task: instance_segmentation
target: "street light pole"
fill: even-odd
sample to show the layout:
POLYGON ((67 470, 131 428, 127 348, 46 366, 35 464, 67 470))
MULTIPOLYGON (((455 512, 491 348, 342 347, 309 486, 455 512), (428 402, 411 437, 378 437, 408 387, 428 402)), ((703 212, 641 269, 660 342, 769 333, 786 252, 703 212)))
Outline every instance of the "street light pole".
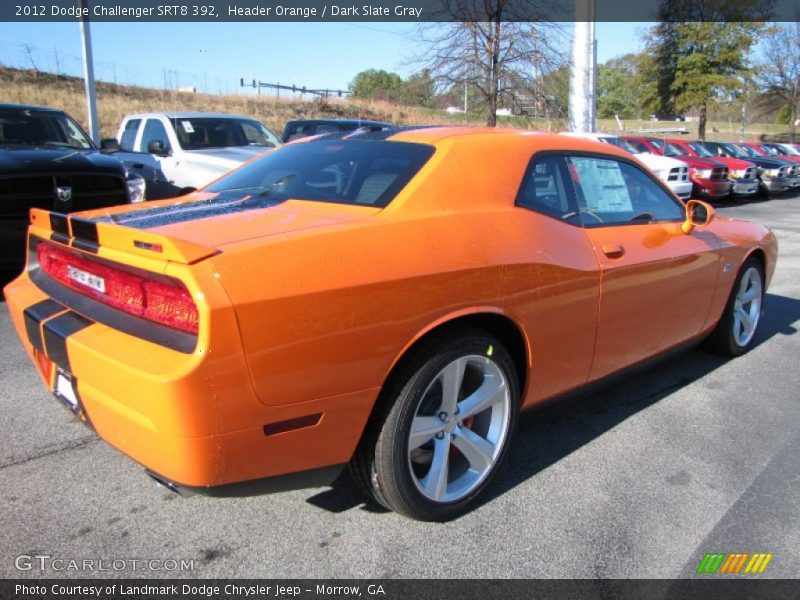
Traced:
MULTIPOLYGON (((84 65, 84 77, 89 129, 89 134, 94 143, 99 145, 99 130, 96 100, 93 58, 91 39, 90 25, 87 17, 82 15, 80 24, 82 39, 82 50, 84 65)), ((82 14, 90 12, 83 9, 87 9, 89 0, 80 0, 80 7, 82 10, 82 14)))
POLYGON ((575 12, 574 34, 572 48, 572 66, 570 82, 569 107, 570 129, 579 132, 594 132, 596 128, 596 63, 595 18, 595 0, 574 0, 575 12))

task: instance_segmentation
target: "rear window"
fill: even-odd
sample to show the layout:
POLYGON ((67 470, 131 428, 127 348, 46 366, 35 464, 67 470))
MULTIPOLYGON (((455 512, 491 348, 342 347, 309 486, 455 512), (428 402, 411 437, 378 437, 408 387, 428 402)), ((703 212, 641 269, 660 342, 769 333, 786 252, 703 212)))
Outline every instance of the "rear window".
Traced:
POLYGON ((209 192, 244 191, 266 198, 307 200, 384 207, 397 195, 433 154, 435 148, 427 145, 402 142, 351 140, 329 140, 290 145, 269 153, 224 177, 205 189, 209 192))

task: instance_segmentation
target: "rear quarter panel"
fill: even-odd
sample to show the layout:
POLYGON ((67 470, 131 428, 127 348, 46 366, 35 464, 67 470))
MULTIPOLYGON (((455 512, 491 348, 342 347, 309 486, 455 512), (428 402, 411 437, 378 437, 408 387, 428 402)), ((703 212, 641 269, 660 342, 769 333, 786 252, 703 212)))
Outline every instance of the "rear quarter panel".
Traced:
POLYGON ((777 260, 778 244, 774 234, 765 226, 747 221, 718 216, 706 229, 719 238, 722 267, 706 324, 707 329, 711 328, 719 321, 737 275, 744 261, 755 253, 761 253, 764 259, 765 275, 765 290, 769 285, 773 276, 777 260))
POLYGON ((435 326, 456 317, 478 312, 504 314, 521 328, 527 345, 544 338, 558 341, 539 356, 529 348, 529 361, 541 360, 540 367, 552 377, 541 377, 536 397, 584 382, 588 375, 597 309, 599 275, 595 256, 580 228, 569 228, 575 239, 565 243, 550 226, 551 219, 514 206, 514 198, 535 145, 522 135, 499 154, 487 153, 480 137, 456 145, 443 144, 423 170, 384 211, 357 222, 226 245, 211 260, 234 305, 256 392, 261 401, 272 406, 294 403, 367 389, 378 391, 396 360, 411 343, 435 326), (574 335, 567 344, 564 331, 574 335))

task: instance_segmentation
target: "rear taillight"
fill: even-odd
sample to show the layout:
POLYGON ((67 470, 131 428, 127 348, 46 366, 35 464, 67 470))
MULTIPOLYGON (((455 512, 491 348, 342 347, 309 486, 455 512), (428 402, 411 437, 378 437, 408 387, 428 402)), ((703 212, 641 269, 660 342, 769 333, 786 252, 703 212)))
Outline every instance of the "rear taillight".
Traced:
POLYGON ((176 280, 151 279, 122 269, 112 267, 87 259, 80 255, 44 242, 37 246, 37 259, 42 270, 58 282, 116 309, 180 330, 196 333, 198 328, 198 310, 189 292, 181 282, 176 280))

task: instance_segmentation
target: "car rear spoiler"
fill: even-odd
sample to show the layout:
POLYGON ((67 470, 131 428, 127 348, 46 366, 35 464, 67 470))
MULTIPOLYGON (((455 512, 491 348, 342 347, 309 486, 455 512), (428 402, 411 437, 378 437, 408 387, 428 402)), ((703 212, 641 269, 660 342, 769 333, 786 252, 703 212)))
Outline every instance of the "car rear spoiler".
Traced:
POLYGON ((49 239, 85 251, 97 253, 99 248, 108 248, 149 258, 153 258, 185 264, 193 264, 217 253, 216 249, 174 238, 109 222, 76 217, 40 209, 30 209, 30 233, 44 239, 49 239))

